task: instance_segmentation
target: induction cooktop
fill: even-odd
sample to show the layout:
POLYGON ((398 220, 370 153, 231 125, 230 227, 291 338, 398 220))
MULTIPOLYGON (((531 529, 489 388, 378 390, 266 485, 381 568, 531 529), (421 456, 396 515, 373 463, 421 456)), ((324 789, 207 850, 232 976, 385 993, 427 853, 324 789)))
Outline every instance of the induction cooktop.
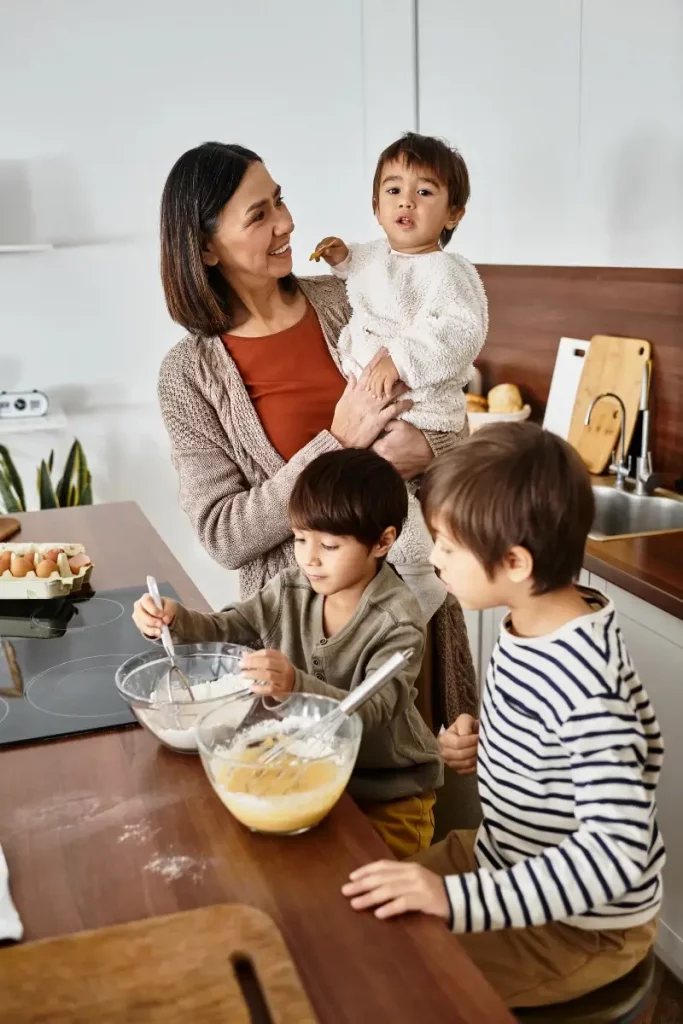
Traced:
MULTIPOLYGON (((45 601, 0 601, 0 746, 44 740, 135 724, 134 717, 115 687, 115 673, 118 667, 131 656, 144 650, 147 643, 132 622, 133 605, 144 589, 139 587, 77 595, 45 601)), ((178 599, 170 585, 160 585, 161 594, 178 599)))

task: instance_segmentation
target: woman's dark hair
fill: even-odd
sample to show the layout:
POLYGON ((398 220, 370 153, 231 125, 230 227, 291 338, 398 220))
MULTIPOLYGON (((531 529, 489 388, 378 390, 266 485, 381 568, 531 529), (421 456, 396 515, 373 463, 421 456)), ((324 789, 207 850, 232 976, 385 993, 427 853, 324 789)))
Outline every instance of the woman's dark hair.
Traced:
MULTIPOLYGON (((384 165, 389 162, 403 161, 409 169, 426 168, 447 189, 449 206, 453 210, 464 209, 470 197, 470 184, 467 166, 459 151, 437 137, 426 136, 411 132, 407 132, 382 152, 377 163, 373 184, 373 209, 377 206, 384 165)), ((444 227, 439 238, 443 249, 451 239, 455 229, 444 227)))
POLYGON ((588 472, 577 451, 561 438, 531 423, 495 423, 480 429, 470 438, 439 458, 427 469, 420 488, 420 499, 425 520, 431 529, 442 528, 476 557, 490 578, 512 547, 525 547, 533 557, 533 594, 540 595, 568 586, 577 578, 582 567, 585 544, 594 514, 594 498, 588 472))
POLYGON ((399 536, 408 513, 408 500, 406 486, 400 475, 390 463, 371 450, 346 449, 323 454, 310 463, 297 478, 289 503, 289 516, 292 527, 319 531, 336 536, 349 536, 370 547, 378 543, 386 529, 393 526, 399 536))
MULTIPOLYGON (((199 337, 225 334, 233 325, 233 314, 236 297, 217 266, 209 267, 203 262, 202 253, 216 231, 221 212, 237 190, 249 166, 262 160, 257 154, 239 145, 207 142, 182 154, 172 168, 163 190, 160 221, 162 282, 168 310, 172 319, 199 337)), ((295 276, 289 275, 280 281, 280 287, 289 292, 296 290, 295 276)))

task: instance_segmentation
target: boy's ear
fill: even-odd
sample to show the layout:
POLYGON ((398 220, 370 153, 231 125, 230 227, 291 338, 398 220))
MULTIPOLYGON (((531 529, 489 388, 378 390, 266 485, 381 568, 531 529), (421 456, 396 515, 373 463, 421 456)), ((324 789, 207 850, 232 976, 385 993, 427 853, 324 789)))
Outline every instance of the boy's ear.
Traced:
POLYGON ((522 583, 532 579, 534 567, 533 557, 529 551, 524 546, 515 546, 507 552, 502 561, 503 568, 509 580, 514 583, 522 583))
POLYGON ((455 230, 463 218, 466 212, 466 207, 459 208, 451 208, 449 212, 449 219, 445 225, 448 230, 455 230))
POLYGON ((383 533, 380 539, 373 549, 372 553, 375 557, 380 558, 385 557, 397 539, 397 532, 395 527, 389 526, 383 533))

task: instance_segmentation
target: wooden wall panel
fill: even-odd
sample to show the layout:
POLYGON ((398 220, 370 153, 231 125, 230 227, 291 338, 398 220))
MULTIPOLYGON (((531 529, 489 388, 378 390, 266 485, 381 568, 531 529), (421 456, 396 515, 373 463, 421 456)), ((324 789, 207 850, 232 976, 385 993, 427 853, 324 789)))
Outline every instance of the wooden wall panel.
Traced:
POLYGON ((517 383, 534 410, 535 418, 541 418, 547 398, 558 344, 562 335, 587 340, 597 333, 647 338, 653 346, 653 361, 651 438, 655 471, 683 477, 683 270, 657 269, 482 265, 478 266, 488 294, 490 307, 490 328, 487 342, 477 363, 482 372, 486 386, 507 381, 517 383))

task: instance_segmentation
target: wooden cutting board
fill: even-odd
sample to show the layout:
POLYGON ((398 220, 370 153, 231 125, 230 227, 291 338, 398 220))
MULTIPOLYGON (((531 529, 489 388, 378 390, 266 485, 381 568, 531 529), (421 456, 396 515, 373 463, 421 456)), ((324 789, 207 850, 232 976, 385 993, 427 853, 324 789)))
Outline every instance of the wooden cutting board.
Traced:
POLYGON ((585 426, 585 415, 592 399, 604 392, 615 392, 623 401, 626 411, 625 439, 628 452, 638 414, 644 369, 650 357, 651 343, 642 339, 597 335, 592 337, 585 359, 567 439, 579 452, 591 474, 601 474, 606 468, 619 439, 621 418, 618 404, 614 400, 604 399, 595 406, 589 426, 585 426))
POLYGON ((0 950, 0 1021, 24 1024, 48 1021, 52 1024, 148 1024, 316 1024, 317 1020, 280 932, 268 916, 253 908, 240 905, 219 905, 0 950))

